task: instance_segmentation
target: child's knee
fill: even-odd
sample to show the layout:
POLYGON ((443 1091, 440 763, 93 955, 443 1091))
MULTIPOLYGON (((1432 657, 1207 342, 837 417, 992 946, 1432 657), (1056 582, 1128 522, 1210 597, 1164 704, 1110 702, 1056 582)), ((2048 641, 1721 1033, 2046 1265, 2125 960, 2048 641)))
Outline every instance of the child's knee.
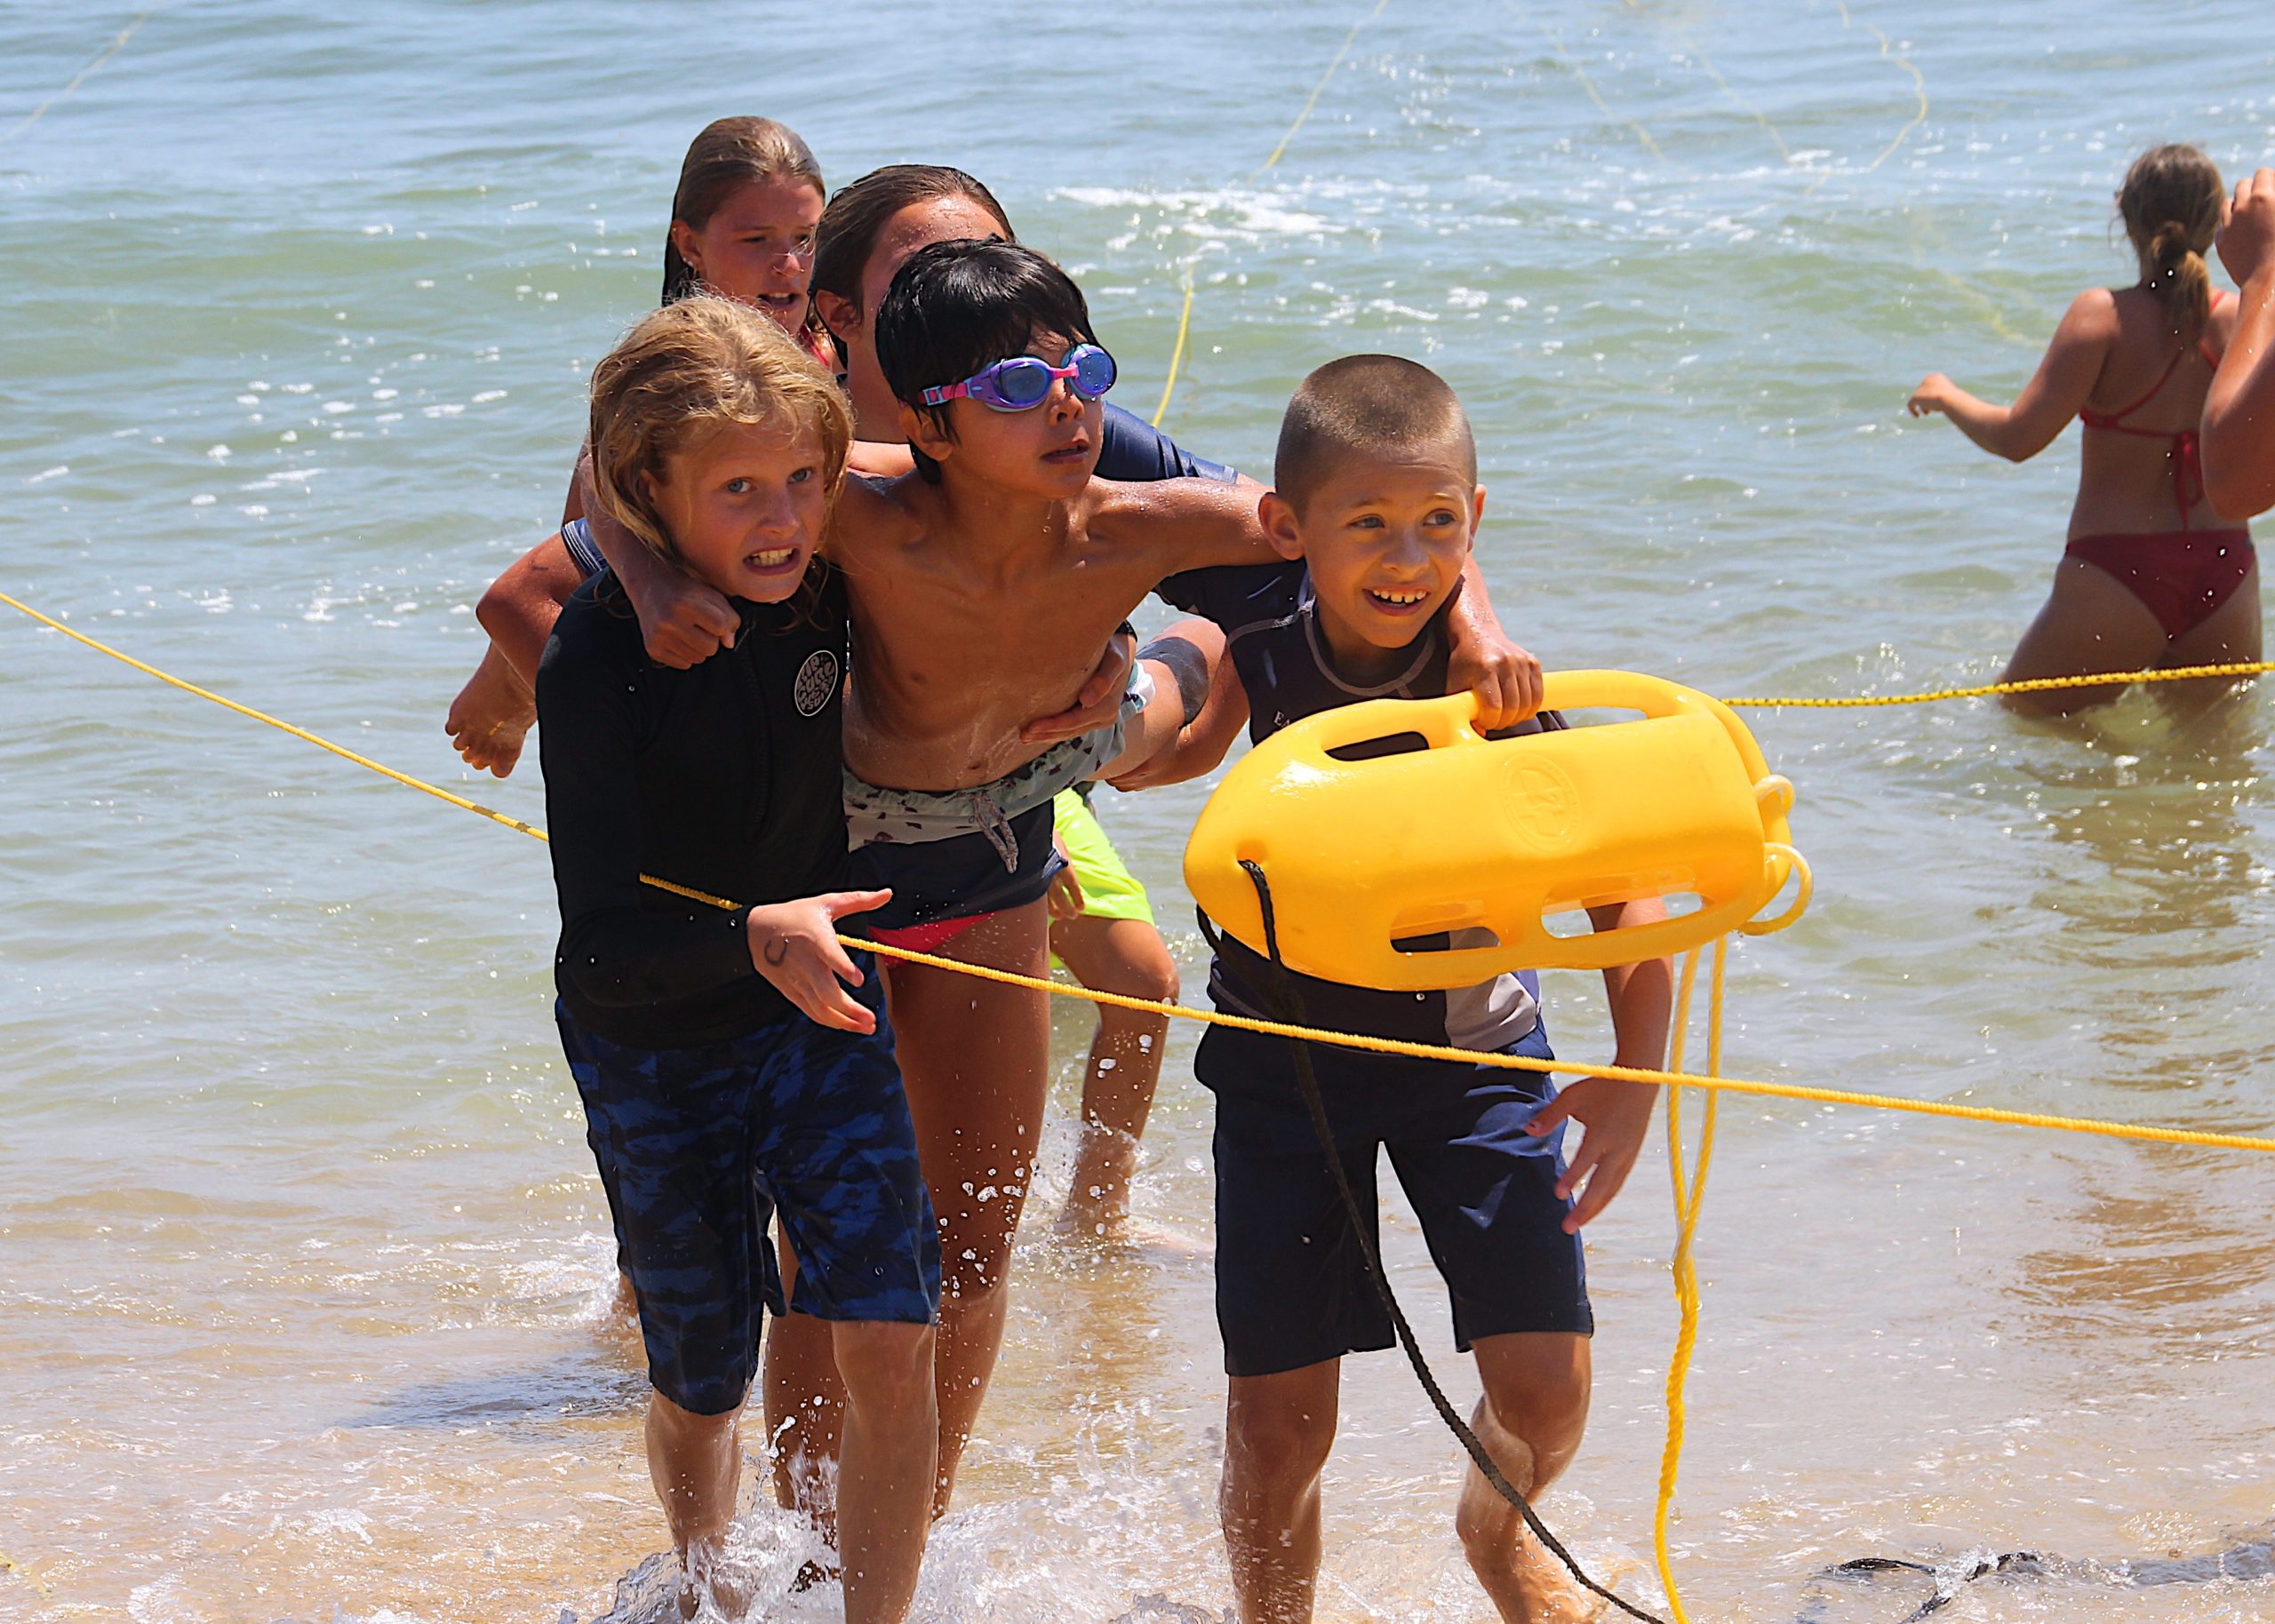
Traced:
POLYGON ((659 1389, 652 1389, 647 1424, 651 1431, 681 1446, 716 1445, 734 1433, 742 1412, 739 1405, 713 1414, 685 1408, 659 1389))
MULTIPOLYGON (((1181 991, 1181 980, 1175 962, 1157 931, 1139 921, 1115 920, 1105 946, 1101 990, 1127 997, 1163 1003, 1176 1000, 1181 991)), ((1116 1020, 1130 1023, 1142 1023, 1161 1019, 1130 1010, 1111 1011, 1116 1020)))
POLYGON ((874 1405, 909 1411, 930 1404, 934 1391, 935 1328, 929 1325, 846 1321, 832 1325, 832 1346, 836 1365, 850 1401, 857 1406, 874 1405))
POLYGON ((1485 1404, 1493 1423, 1523 1437, 1537 1448, 1550 1449, 1561 1438, 1577 1436, 1587 1413, 1592 1384, 1590 1340, 1583 1333, 1535 1333, 1481 1337, 1475 1346, 1485 1404))
POLYGON ((1487 1401, 1480 1406, 1477 1429, 1498 1469, 1511 1485, 1528 1498, 1544 1490, 1557 1478, 1577 1453, 1585 1427, 1586 1406, 1584 1397, 1576 1403, 1557 1396, 1537 1392, 1517 1400, 1487 1401))
POLYGON ((1175 1001, 1181 992, 1181 977, 1164 944, 1155 941, 1151 951, 1137 957, 1129 967, 1128 996, 1164 1003, 1175 1001))
POLYGON ((941 1294, 944 1301, 982 1294, 1001 1288, 1006 1281, 1011 1258, 1014 1225, 1010 1221, 1017 1210, 1011 1200, 999 1192, 978 1205, 975 1211, 944 1219, 941 1225, 941 1294))
POLYGON ((1279 1404, 1242 1403, 1236 1399, 1229 1405, 1225 1445, 1225 1474, 1227 1492, 1261 1493, 1279 1500, 1299 1494, 1318 1480, 1330 1452, 1336 1429, 1334 1413, 1321 1414, 1279 1404))

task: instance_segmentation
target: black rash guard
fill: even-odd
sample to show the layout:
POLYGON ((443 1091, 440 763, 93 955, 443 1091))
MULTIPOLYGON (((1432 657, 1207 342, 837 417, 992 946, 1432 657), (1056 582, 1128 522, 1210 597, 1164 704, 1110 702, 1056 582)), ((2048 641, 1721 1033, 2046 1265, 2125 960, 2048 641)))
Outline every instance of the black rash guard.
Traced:
POLYGON ((1098 478, 1138 482, 1183 477, 1200 477, 1229 483, 1237 476, 1231 467, 1193 456, 1138 416, 1110 402, 1103 411, 1099 457, 1094 471, 1098 478))
MULTIPOLYGON (((1311 714, 1377 697, 1416 698, 1447 694, 1449 656, 1443 609, 1415 637, 1405 670, 1377 685, 1354 685, 1337 672, 1321 627, 1307 566, 1297 561, 1189 570, 1162 581, 1157 592, 1173 606, 1212 620, 1225 632, 1228 655, 1249 703, 1249 738, 1257 744, 1311 714)), ((1497 1050, 1525 1037, 1538 1022, 1538 978, 1529 969, 1465 989, 1402 993, 1343 984, 1289 971, 1305 1009, 1349 1031, 1386 1038, 1480 1050, 1497 1050)), ((1264 956, 1225 935, 1212 963, 1209 990, 1219 1008, 1277 1019, 1274 977, 1264 956)), ((1560 729, 1568 725, 1558 712, 1545 711, 1493 738, 1560 729)), ((1444 945, 1441 935, 1416 938, 1412 947, 1444 945)))
POLYGON ((642 872, 746 905, 806 896, 840 888, 848 852, 842 800, 842 691, 849 652, 843 580, 825 565, 822 583, 802 608, 736 601, 743 623, 734 646, 683 672, 648 659, 636 618, 611 575, 586 581, 563 609, 540 663, 536 689, 552 858, 563 922, 555 965, 557 991, 574 1022, 611 1042, 653 1049, 685 1047, 745 1035, 794 1010, 754 967, 741 906, 731 912, 675 896, 641 881, 642 872))

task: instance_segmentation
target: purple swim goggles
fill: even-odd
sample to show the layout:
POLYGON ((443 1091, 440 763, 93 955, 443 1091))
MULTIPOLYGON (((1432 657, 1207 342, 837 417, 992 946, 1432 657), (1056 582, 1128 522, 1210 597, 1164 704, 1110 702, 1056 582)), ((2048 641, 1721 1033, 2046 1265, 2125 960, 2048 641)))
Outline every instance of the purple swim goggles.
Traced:
POLYGON ((1033 355, 1014 356, 996 362, 957 384, 928 387, 922 392, 921 403, 936 407, 961 398, 970 398, 997 411, 1012 412, 1032 409, 1046 400, 1056 379, 1068 378, 1075 393, 1085 400, 1096 400, 1110 389, 1117 378, 1117 367, 1111 354, 1100 346, 1082 342, 1067 351, 1064 365, 1056 367, 1033 355))

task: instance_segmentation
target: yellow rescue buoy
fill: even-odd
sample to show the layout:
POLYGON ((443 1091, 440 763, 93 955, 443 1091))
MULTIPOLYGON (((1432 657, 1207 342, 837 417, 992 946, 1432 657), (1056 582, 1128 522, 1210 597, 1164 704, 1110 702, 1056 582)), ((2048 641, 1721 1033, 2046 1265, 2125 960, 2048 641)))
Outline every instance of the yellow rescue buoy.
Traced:
POLYGON ((1228 772, 1198 820, 1184 859, 1187 888, 1217 927, 1260 952, 1265 950, 1258 896, 1241 860, 1259 864, 1271 888, 1282 959, 1298 972, 1359 986, 1415 991, 1469 985, 1522 967, 1600 968, 1682 951, 1735 930, 1758 935, 1792 924, 1808 902, 1808 869, 1789 841, 1792 785, 1771 772, 1745 724, 1713 697, 1662 679, 1615 670, 1549 673, 1545 707, 1634 711, 1639 718, 1491 741, 1473 728, 1473 696, 1367 702, 1313 715, 1272 736, 1228 772), (1691 894, 1698 908, 1662 921, 1604 932, 1555 935, 1547 919, 1587 907, 1691 894), (1753 918, 1798 873, 1794 904, 1771 920, 1753 918))

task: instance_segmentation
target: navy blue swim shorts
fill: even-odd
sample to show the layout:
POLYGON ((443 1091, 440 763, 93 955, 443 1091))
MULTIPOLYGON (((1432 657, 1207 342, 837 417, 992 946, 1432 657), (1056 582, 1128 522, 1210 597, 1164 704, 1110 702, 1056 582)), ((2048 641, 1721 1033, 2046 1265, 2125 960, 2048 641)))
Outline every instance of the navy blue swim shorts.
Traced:
MULTIPOLYGON (((913 1125, 882 1008, 875 1035, 850 1034, 794 1015, 733 1039, 682 1049, 648 1050, 613 1044, 555 1011, 638 1305, 652 1385, 668 1399, 694 1413, 722 1414, 742 1404, 758 1365, 763 1311, 783 1312, 782 1288, 767 1225, 777 1212, 799 1268, 792 1306, 821 1319, 930 1324, 938 1312, 939 1268, 937 1225, 918 1165, 913 1125)), ((868 981, 854 996, 876 1008, 880 979, 865 962, 868 981)))
POLYGON ((848 889, 891 888, 894 897, 882 909, 849 917, 848 929, 891 944, 930 951, 957 933, 955 927, 1042 898, 1064 863, 1052 842, 1053 807, 1048 800, 1007 820, 1015 856, 1009 864, 987 833, 974 832, 917 843, 876 842, 856 848, 850 855, 848 889))
MULTIPOLYGON (((1519 1332, 1592 1333, 1581 1241, 1560 1228, 1572 1204, 1554 1192, 1562 1170, 1561 1129, 1537 1140, 1522 1130, 1553 1091, 1546 1074, 1373 1054, 1313 1044, 1309 1047, 1342 1160, 1377 1246, 1377 1159, 1384 1148, 1420 1220, 1433 1260, 1450 1291, 1457 1345, 1465 1351, 1478 1338, 1519 1332)), ((1211 1026, 1198 1048, 1195 1074, 1217 1095, 1215 1158, 1217 1310, 1228 1375, 1266 1375, 1393 1344, 1393 1328, 1377 1297, 1297 1085, 1290 1040, 1211 1026)), ((1551 1058, 1544 1026, 1501 1052, 1551 1058)))

